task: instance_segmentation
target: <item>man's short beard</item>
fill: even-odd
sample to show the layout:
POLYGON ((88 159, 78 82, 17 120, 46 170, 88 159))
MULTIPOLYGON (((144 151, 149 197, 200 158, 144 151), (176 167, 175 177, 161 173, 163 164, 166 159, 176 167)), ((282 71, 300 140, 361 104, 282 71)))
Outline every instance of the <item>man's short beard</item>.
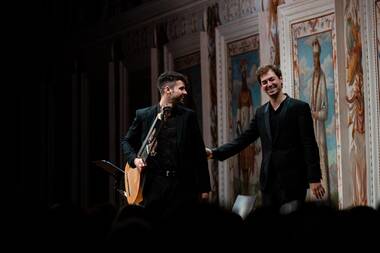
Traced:
POLYGON ((184 97, 180 97, 179 99, 178 97, 178 103, 183 104, 185 103, 185 98, 184 97))
POLYGON ((173 104, 184 104, 184 97, 178 97, 176 98, 173 99, 173 104))

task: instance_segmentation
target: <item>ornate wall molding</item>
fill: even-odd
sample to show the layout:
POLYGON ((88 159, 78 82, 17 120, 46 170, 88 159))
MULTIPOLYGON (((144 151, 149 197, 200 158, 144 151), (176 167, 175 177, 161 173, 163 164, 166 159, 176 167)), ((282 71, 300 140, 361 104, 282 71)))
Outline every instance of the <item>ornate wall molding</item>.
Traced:
POLYGON ((225 24, 244 17, 252 15, 257 14, 259 9, 259 2, 261 1, 249 0, 220 0, 219 2, 218 0, 220 10, 219 11, 222 24, 225 24))
POLYGON ((112 20, 112 22, 115 27, 113 30, 119 31, 122 30, 128 30, 132 28, 144 26, 148 24, 155 23, 163 17, 173 16, 173 15, 190 9, 197 8, 198 5, 207 4, 208 0, 183 0, 179 1, 171 0, 160 0, 158 1, 152 1, 147 3, 139 6, 127 12, 119 18, 112 20))
MULTIPOLYGON (((113 29, 118 33, 125 34, 127 46, 126 47, 129 52, 136 52, 136 50, 143 48, 150 48, 154 43, 153 32, 155 24, 161 23, 165 24, 168 41, 174 41, 193 33, 197 33, 203 31, 204 16, 204 12, 211 1, 205 0, 192 1, 187 0, 183 1, 162 0, 154 2, 139 7, 129 12, 114 22, 119 24, 113 29)), ((217 0, 222 24, 227 23, 258 13, 259 6, 259 1, 253 0, 217 0)))
POLYGON ((147 50, 156 46, 157 40, 156 26, 160 25, 163 29, 167 40, 170 42, 189 36, 191 34, 197 34, 203 30, 203 20, 204 12, 209 2, 205 0, 191 1, 172 1, 166 0, 164 1, 158 1, 146 6, 142 6, 130 12, 126 13, 125 18, 118 21, 123 23, 123 24, 116 33, 122 33, 125 40, 125 49, 128 54, 135 54, 140 51, 147 50), (160 10, 159 5, 166 10, 166 11, 160 10), (134 16, 136 20, 133 19, 134 16))
POLYGON ((376 15, 376 0, 372 0, 368 1, 360 1, 361 16, 362 18, 361 26, 362 26, 361 32, 363 40, 363 60, 364 84, 366 116, 366 139, 368 146, 367 152, 368 178, 368 205, 376 207, 380 204, 380 138, 380 96, 379 85, 378 56, 377 33, 379 33, 377 22, 378 17, 376 15))

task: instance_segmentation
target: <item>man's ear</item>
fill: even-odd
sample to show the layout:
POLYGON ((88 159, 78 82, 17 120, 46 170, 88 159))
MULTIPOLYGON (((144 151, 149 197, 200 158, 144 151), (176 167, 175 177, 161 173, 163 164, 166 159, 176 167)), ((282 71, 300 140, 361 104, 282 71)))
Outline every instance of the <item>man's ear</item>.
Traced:
POLYGON ((169 86, 165 86, 164 89, 165 94, 166 93, 170 93, 170 87, 169 86))

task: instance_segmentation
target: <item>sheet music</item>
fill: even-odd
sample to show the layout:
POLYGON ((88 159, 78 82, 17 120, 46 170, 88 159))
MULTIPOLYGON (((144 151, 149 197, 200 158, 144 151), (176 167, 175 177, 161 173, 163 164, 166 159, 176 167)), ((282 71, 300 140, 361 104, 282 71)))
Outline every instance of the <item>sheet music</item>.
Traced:
POLYGON ((244 219, 246 218, 253 209, 256 199, 254 196, 246 195, 238 195, 232 209, 232 211, 240 216, 244 219))

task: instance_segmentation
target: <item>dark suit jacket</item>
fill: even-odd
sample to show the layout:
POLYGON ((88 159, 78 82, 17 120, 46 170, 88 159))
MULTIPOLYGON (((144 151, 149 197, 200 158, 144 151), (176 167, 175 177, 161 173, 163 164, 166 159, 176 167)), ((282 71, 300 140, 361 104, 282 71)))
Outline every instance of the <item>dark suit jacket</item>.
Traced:
MULTIPOLYGON (((177 134, 177 142, 179 158, 178 171, 181 182, 185 184, 188 190, 194 192, 209 192, 211 188, 208 168, 207 157, 201 132, 194 111, 180 105, 177 105, 175 109, 176 110, 177 134)), ((134 160, 158 112, 158 105, 153 106, 137 110, 135 118, 126 135, 121 141, 122 148, 125 160, 130 166, 135 167, 134 160)), ((146 172, 149 173, 149 163, 146 172)))
POLYGON ((281 189, 303 189, 307 188, 310 182, 316 182, 320 180, 321 176, 319 153, 314 133, 310 108, 308 104, 302 101, 288 97, 285 101, 281 112, 279 116, 279 124, 276 132, 273 137, 271 133, 270 122, 269 102, 263 105, 256 110, 255 117, 250 123, 249 128, 233 141, 213 150, 213 157, 219 160, 223 160, 238 153, 260 136, 262 148, 262 160, 260 178, 261 190, 267 190, 274 176, 281 189))

